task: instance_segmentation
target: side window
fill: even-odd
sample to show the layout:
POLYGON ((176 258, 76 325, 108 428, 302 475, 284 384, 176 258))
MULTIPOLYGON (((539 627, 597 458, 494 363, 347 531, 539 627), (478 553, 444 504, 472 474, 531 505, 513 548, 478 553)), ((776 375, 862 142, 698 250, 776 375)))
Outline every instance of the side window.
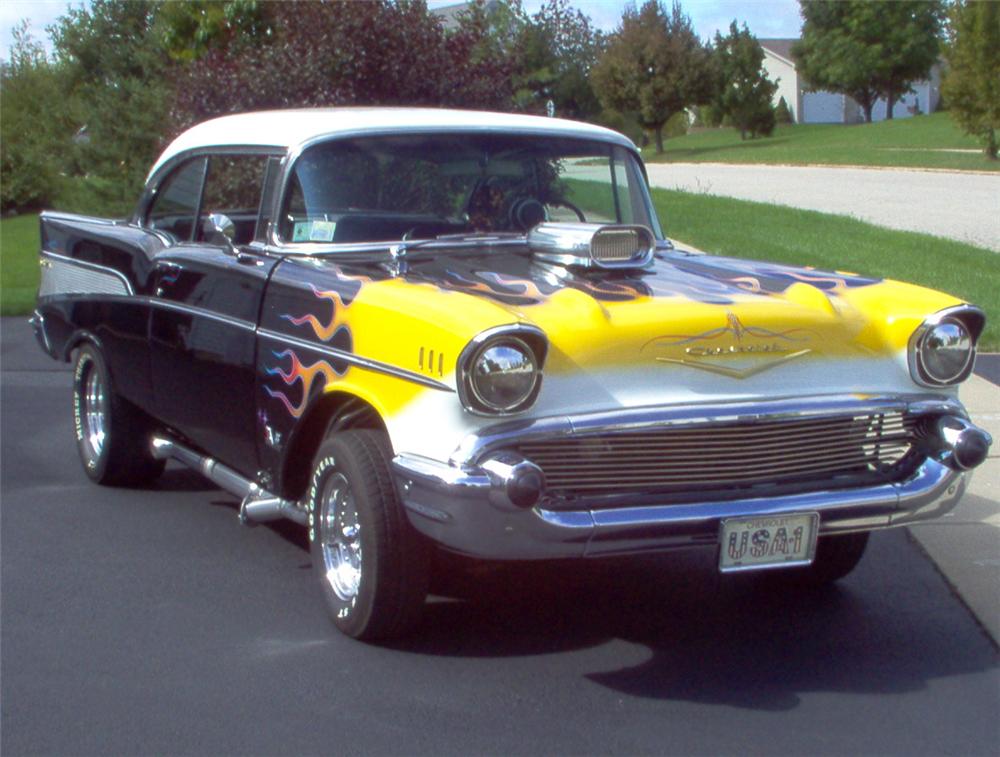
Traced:
POLYGON ((196 158, 178 167, 161 183, 147 215, 146 222, 148 226, 172 234, 182 241, 190 241, 194 230, 207 162, 205 158, 196 158))
POLYGON ((212 155, 209 160, 208 172, 201 207, 197 239, 202 242, 210 236, 211 230, 206 222, 210 214, 223 215, 233 223, 233 244, 245 245, 253 241, 257 224, 268 158, 260 155, 212 155))

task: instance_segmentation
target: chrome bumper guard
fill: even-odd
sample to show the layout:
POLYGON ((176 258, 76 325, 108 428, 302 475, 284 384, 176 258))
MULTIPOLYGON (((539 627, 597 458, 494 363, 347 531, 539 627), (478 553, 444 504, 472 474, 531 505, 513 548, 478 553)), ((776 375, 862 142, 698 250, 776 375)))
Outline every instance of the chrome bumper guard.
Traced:
POLYGON ((48 354, 54 357, 51 343, 46 330, 45 319, 41 312, 37 308, 27 322, 31 326, 35 337, 40 347, 48 354))
POLYGON ((754 418, 792 415, 793 407, 806 414, 864 408, 904 409, 908 412, 958 419, 988 449, 991 437, 968 422, 965 412, 957 399, 925 396, 864 399, 838 397, 725 406, 646 411, 645 418, 631 411, 614 424, 596 422, 596 416, 539 420, 499 426, 465 440, 458 450, 476 454, 447 463, 409 454, 398 454, 392 462, 398 489, 413 526, 433 540, 454 551, 486 559, 542 559, 620 555, 717 544, 720 522, 724 518, 818 512, 821 535, 889 528, 939 517, 955 506, 967 487, 971 475, 956 463, 945 438, 938 440, 938 447, 906 480, 858 488, 830 489, 777 496, 607 508, 587 508, 550 510, 543 499, 533 507, 518 506, 509 496, 511 480, 497 473, 520 467, 507 464, 497 466, 497 449, 519 439, 555 432, 565 434, 599 426, 605 429, 716 418, 730 419, 752 412, 754 418))

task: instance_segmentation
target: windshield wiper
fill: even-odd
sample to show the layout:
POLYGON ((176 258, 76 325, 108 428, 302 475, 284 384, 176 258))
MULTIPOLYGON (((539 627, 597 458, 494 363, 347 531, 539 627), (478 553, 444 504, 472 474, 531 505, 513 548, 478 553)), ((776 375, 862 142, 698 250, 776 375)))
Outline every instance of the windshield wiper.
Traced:
POLYGON ((527 235, 516 232, 475 232, 471 233, 445 234, 433 238, 409 241, 404 240, 389 246, 390 261, 388 265, 390 272, 395 276, 405 274, 407 270, 407 262, 411 251, 431 245, 447 245, 447 243, 505 241, 520 239, 525 239, 527 235))

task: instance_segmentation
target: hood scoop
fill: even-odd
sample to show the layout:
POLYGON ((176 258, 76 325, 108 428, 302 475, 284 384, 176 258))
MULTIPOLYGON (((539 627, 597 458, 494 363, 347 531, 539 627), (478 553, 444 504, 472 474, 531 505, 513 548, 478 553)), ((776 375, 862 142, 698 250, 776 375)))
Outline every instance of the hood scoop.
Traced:
POLYGON ((566 266, 605 269, 640 268, 645 266, 651 261, 655 246, 655 239, 647 227, 636 225, 615 225, 591 223, 543 223, 534 227, 528 234, 528 244, 538 259, 566 266))

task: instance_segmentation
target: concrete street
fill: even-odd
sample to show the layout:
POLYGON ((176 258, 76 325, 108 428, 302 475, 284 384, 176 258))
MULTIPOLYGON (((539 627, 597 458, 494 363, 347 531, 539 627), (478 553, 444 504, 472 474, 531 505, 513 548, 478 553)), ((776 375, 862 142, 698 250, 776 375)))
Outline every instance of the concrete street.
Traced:
MULTIPOLYGON (((970 609, 977 584, 964 578, 983 554, 993 577, 1000 567, 975 547, 982 512, 987 522, 997 513, 997 458, 989 461, 952 525, 922 528, 919 545, 905 529, 876 533, 859 568, 836 587, 818 591, 793 590, 764 576, 719 577, 711 549, 624 563, 519 567, 453 565, 428 605, 426 621, 414 638, 388 646, 363 645, 337 635, 325 615, 301 530, 288 524, 250 529, 237 525, 236 501, 189 471, 172 466, 152 488, 140 490, 92 486, 81 471, 72 437, 69 371, 40 354, 23 319, 2 319, 0 337, 0 506, 2 746, 4 754, 546 754, 934 754, 995 755, 1000 738, 1000 672, 997 648, 970 609)), ((995 386, 977 380, 968 400, 982 423, 997 411, 995 386)))
POLYGON ((1000 174, 867 168, 673 163, 669 164, 649 163, 647 168, 651 185, 658 187, 725 196, 851 216, 880 226, 950 238, 1000 252, 1000 174))

